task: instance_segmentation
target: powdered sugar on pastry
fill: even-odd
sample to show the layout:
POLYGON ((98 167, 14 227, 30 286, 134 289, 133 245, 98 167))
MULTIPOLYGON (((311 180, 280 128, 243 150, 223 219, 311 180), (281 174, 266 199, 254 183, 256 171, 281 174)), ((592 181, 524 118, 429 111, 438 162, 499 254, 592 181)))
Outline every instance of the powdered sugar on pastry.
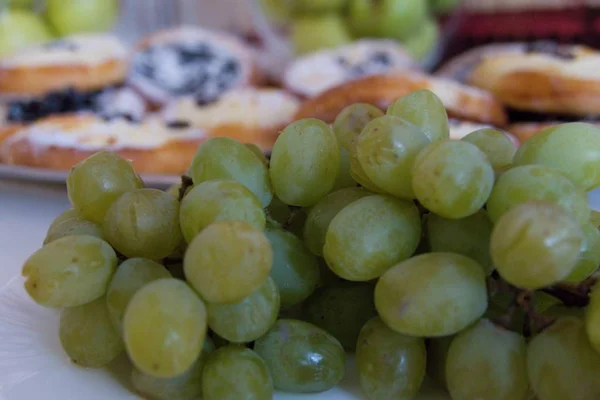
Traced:
POLYGON ((114 59, 125 59, 128 55, 128 50, 124 44, 116 37, 108 34, 82 34, 26 48, 0 60, 0 68, 8 68, 46 66, 75 65, 90 65, 101 64, 114 59))
POLYGON ((125 88, 107 90, 100 95, 97 101, 98 113, 103 116, 110 117, 118 117, 120 116, 139 121, 143 118, 147 111, 147 105, 144 99, 136 92, 130 88, 124 87, 125 88))
POLYGON ((167 107, 164 112, 165 121, 185 121, 198 128, 209 130, 220 125, 240 125, 252 128, 270 128, 282 126, 290 122, 299 108, 300 103, 295 97, 283 91, 275 89, 263 89, 243 88, 226 93, 217 102, 207 105, 199 106, 193 98, 186 98, 176 101, 167 107))

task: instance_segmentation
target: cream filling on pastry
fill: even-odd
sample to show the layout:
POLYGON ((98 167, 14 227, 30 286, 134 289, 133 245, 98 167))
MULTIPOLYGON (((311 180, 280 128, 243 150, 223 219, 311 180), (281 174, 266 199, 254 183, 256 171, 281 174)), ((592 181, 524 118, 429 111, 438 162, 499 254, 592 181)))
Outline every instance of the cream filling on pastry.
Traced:
POLYGON ((441 78, 426 78, 431 80, 429 89, 438 96, 444 105, 455 108, 460 107, 461 96, 468 96, 480 98, 484 98, 492 96, 487 92, 474 87, 465 85, 452 80, 441 78))
POLYGON ((25 139, 33 146, 37 148, 59 147, 85 151, 133 149, 148 150, 155 149, 165 145, 172 141, 179 141, 203 138, 207 136, 204 132, 198 129, 185 128, 181 129, 170 128, 157 117, 152 117, 140 125, 121 119, 109 121, 100 120, 93 118, 66 126, 63 124, 50 121, 37 123, 11 137, 10 141, 25 139))
POLYGON ((0 68, 8 68, 67 65, 95 65, 116 59, 125 59, 128 55, 128 50, 124 44, 115 36, 108 34, 79 34, 54 41, 26 48, 0 60, 0 68))
POLYGON ((183 98, 169 105, 164 112, 164 118, 167 122, 172 121, 182 121, 189 122, 192 126, 207 130, 223 125, 240 125, 255 128, 275 128, 291 122, 300 105, 299 100, 283 91, 275 89, 263 89, 244 88, 231 91, 225 94, 216 102, 200 107, 193 98, 183 98))

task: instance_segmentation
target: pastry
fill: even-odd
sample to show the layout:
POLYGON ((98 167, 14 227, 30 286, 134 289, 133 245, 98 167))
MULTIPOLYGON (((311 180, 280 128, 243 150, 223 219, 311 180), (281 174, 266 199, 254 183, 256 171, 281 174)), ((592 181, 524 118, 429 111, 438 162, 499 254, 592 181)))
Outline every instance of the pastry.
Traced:
POLYGON ((196 102, 194 98, 189 97, 180 99, 167 106, 163 112, 164 119, 171 124, 188 124, 193 127, 209 132, 210 136, 222 136, 231 137, 241 141, 255 143, 264 150, 270 150, 280 130, 292 122, 294 117, 300 106, 300 101, 292 95, 282 90, 269 89, 243 88, 227 92, 216 102, 206 105, 196 102))
POLYGON ((252 52, 239 39, 224 33, 217 33, 196 27, 184 26, 174 29, 161 31, 148 37, 137 46, 128 76, 128 83, 154 103, 164 104, 181 97, 194 96, 198 102, 207 104, 216 100, 226 91, 256 83, 258 76, 252 52))
POLYGON ((584 46, 560 45, 550 42, 535 42, 511 47, 510 51, 481 53, 482 57, 466 72, 464 79, 466 83, 490 91, 506 105, 517 110, 539 113, 548 113, 581 117, 600 114, 600 71, 597 67, 600 63, 600 52, 584 46))
POLYGON ((92 114, 80 114, 49 117, 32 124, 9 136, 0 146, 0 161, 11 164, 68 171, 73 165, 100 150, 114 151, 123 157, 131 160, 137 170, 143 173, 176 175, 184 173, 189 165, 199 144, 208 137, 202 130, 181 126, 167 126, 159 117, 150 117, 140 124, 123 119, 116 119, 107 121, 92 114))
POLYGON ((367 77, 337 86, 304 103, 297 114, 296 119, 315 117, 331 123, 343 108, 349 105, 360 102, 373 104, 384 110, 397 99, 413 91, 421 89, 428 89, 435 93, 444 104, 450 116, 459 119, 503 127, 507 121, 505 110, 501 103, 491 94, 483 90, 471 87, 446 79, 432 77, 416 72, 405 72, 367 77))
MULTIPOLYGON (((118 111, 113 104, 108 111, 104 107, 107 103, 99 100, 107 90, 114 93, 116 87, 122 84, 126 77, 128 66, 128 50, 115 36, 104 34, 83 34, 69 37, 28 48, 0 60, 0 96, 7 105, 6 121, 10 123, 29 123, 51 115, 87 111, 109 114, 112 118, 118 114, 140 119, 140 115, 129 115, 126 110, 118 111)), ((136 108, 146 108, 143 99, 135 93, 130 93, 129 97, 137 97, 137 102, 142 104, 136 108)))
POLYGON ((397 42, 389 40, 370 40, 364 39, 334 50, 324 50, 301 57, 291 63, 284 74, 283 81, 283 86, 292 92, 305 97, 314 97, 329 89, 340 85, 346 82, 367 76, 380 74, 407 69, 417 69, 416 63, 406 51, 397 42))

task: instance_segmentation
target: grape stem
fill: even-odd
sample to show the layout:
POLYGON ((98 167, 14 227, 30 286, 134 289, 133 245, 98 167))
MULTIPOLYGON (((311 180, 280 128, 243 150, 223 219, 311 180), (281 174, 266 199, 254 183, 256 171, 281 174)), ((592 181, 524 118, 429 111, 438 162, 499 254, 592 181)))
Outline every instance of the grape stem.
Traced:
POLYGON ((189 188, 193 186, 193 181, 191 177, 184 175, 181 178, 181 187, 179 188, 178 199, 180 201, 182 201, 188 189, 189 188))
POLYGON ((555 322, 555 318, 541 315, 536 311, 532 301, 533 292, 522 290, 518 293, 516 303, 523 308, 527 316, 524 327, 524 336, 534 336, 542 331, 555 322))
POLYGON ((568 307, 586 307, 589 302, 589 293, 591 289, 597 281, 597 277, 592 277, 577 285, 565 283, 561 283, 551 287, 543 289, 541 290, 544 292, 558 298, 568 307))

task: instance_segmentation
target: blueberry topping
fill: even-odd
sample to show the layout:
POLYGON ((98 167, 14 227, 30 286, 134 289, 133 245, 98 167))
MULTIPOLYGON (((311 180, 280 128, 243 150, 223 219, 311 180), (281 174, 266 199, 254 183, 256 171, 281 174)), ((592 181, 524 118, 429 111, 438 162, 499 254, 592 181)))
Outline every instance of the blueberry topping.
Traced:
POLYGON ((373 57, 372 55, 372 60, 376 63, 386 66, 391 65, 392 61, 389 54, 381 51, 374 53, 373 57))
POLYGON ((539 41, 535 42, 531 42, 526 44, 525 53, 537 53, 550 55, 560 59, 569 60, 575 59, 575 55, 572 50, 568 47, 551 41, 539 41))
POLYGON ((182 120, 175 120, 167 122, 167 127, 173 129, 185 129, 190 127, 191 126, 190 122, 182 120))

